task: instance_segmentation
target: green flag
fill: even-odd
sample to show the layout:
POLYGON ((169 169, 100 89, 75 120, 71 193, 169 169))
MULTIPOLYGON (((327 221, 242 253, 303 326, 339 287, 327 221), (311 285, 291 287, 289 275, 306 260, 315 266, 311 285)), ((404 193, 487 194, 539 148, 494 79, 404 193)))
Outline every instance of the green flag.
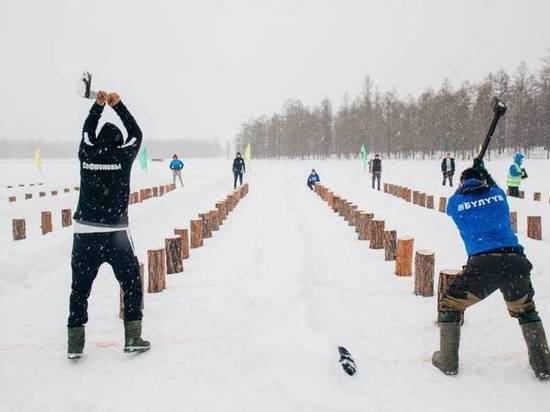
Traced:
POLYGON ((148 169, 148 159, 146 147, 143 147, 140 153, 139 157, 139 161, 141 169, 147 171, 148 169))
POLYGON ((360 156, 363 163, 364 170, 366 171, 367 167, 368 149, 364 144, 362 144, 360 152, 360 156))

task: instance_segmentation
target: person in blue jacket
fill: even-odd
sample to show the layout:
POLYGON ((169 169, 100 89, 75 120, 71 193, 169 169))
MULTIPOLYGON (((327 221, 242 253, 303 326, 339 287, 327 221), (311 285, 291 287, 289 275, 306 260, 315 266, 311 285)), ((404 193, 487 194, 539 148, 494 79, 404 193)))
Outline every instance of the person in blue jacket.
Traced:
POLYGON ((447 213, 454 221, 464 242, 468 258, 462 272, 442 294, 438 304, 438 319, 440 327, 440 350, 435 352, 432 359, 433 365, 448 375, 457 375, 459 367, 458 353, 460 341, 460 326, 464 310, 482 300, 498 289, 502 294, 510 315, 518 319, 528 350, 529 362, 537 378, 544 380, 550 379, 550 353, 544 329, 533 300, 534 292, 530 278, 532 266, 512 229, 509 216, 509 208, 505 192, 498 187, 485 168, 482 161, 475 159, 474 166, 463 171, 460 180, 460 186, 448 202, 447 213))
POLYGON ((519 188, 521 184, 523 179, 527 178, 527 174, 526 170, 522 167, 522 163, 524 158, 523 154, 518 152, 514 155, 512 164, 509 168, 508 176, 507 177, 508 195, 512 197, 520 197, 520 193, 519 188))
POLYGON ((173 159, 170 163, 169 167, 172 171, 173 181, 174 186, 176 183, 176 177, 177 177, 181 185, 182 188, 183 186, 181 171, 184 167, 184 163, 178 158, 177 154, 173 154, 173 159))
POLYGON ((312 169, 312 170, 307 180, 307 186, 311 189, 309 190, 313 190, 315 185, 316 184, 320 182, 320 178, 318 174, 315 169, 312 169))

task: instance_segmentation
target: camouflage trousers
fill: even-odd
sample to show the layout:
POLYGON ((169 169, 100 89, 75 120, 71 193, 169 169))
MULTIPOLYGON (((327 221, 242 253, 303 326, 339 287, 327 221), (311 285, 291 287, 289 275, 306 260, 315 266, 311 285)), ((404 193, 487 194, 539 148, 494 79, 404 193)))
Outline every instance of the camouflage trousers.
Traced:
POLYGON ((502 294, 510 316, 519 319, 520 323, 539 319, 535 310, 535 304, 533 300, 534 292, 531 282, 530 273, 532 266, 528 259, 523 255, 510 253, 494 253, 474 256, 468 259, 467 264, 463 267, 463 271, 442 295, 438 304, 439 322, 457 322, 461 320, 463 312, 469 307, 484 299, 498 289, 502 294))

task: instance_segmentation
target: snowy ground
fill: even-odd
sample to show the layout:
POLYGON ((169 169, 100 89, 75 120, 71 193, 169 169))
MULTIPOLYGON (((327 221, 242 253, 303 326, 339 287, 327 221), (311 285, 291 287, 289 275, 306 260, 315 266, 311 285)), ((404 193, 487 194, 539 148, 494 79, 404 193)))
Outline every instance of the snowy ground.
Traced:
MULTIPOLYGON (((431 352, 438 347, 435 299, 413 296, 412 279, 393 276, 393 264, 383 261, 382 252, 370 250, 367 242, 358 241, 352 229, 304 185, 309 168, 317 167, 324 184, 384 220, 401 235, 414 235, 416 248, 436 251, 436 269, 459 268, 465 259, 464 248, 449 218, 370 189, 359 162, 257 161, 249 176, 250 192, 206 246, 193 252, 182 274, 169 275, 167 289, 161 294, 145 294, 144 335, 152 341, 152 351, 136 357, 122 354, 123 332, 118 313, 118 289, 110 267, 102 266, 90 299, 86 357, 76 365, 65 359, 66 322, 70 277, 71 229, 54 228, 54 232, 42 237, 38 231, 40 211, 75 207, 77 193, 7 204, 9 193, 29 192, 27 188, 5 189, 5 185, 41 181, 48 190, 79 184, 75 162, 46 162, 43 176, 37 176, 29 162, 0 162, 0 255, 3 267, 0 276, 0 411, 120 411, 124 410, 253 411, 487 411, 543 410, 550 397, 550 386, 534 380, 527 361, 526 351, 517 322, 509 318, 498 292, 467 312, 461 351, 461 374, 449 379, 430 365, 431 352), (337 345, 345 345, 353 354, 360 372, 352 378, 344 374, 338 365, 337 345), (29 219, 29 240, 11 241, 11 219, 15 216, 29 219)), ((130 208, 132 235, 142 262, 148 249, 159 248, 176 227, 185 227, 196 214, 210 209, 231 190, 230 161, 220 159, 186 161, 184 189, 130 208)), ((532 162, 528 166, 531 178, 525 183, 529 199, 512 201, 512 210, 519 211, 520 237, 534 266, 533 277, 539 311, 550 330, 550 240, 549 191, 550 161, 532 162), (543 242, 525 239, 525 219, 528 214, 543 215, 543 242), (532 202, 532 191, 543 191, 543 203, 532 202)), ((384 179, 437 194, 451 194, 450 188, 441 188, 438 161, 386 161, 384 179)), ((135 188, 167 183, 166 165, 154 164, 148 175, 136 169, 132 179, 135 188)), ((502 184, 507 162, 495 160, 487 165, 502 184)))

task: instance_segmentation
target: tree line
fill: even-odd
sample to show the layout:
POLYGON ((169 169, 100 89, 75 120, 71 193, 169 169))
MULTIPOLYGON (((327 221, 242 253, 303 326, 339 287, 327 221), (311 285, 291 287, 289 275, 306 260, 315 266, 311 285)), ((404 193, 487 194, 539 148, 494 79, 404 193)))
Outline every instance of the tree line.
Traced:
POLYGON ((255 117, 242 124, 235 138, 235 146, 242 150, 251 142, 254 158, 300 158, 313 157, 320 158, 335 157, 348 158, 357 156, 361 145, 365 145, 370 153, 377 153, 398 158, 431 157, 442 152, 451 152, 464 158, 473 157, 477 151, 492 120, 491 99, 496 95, 509 105, 506 116, 501 120, 493 138, 491 150, 502 154, 506 149, 521 150, 527 153, 536 148, 544 148, 550 157, 550 52, 542 61, 542 66, 535 72, 530 71, 525 63, 521 63, 515 72, 510 75, 503 70, 488 75, 478 83, 465 82, 457 88, 446 79, 438 90, 428 88, 418 97, 400 97, 396 89, 382 93, 368 76, 365 80, 361 92, 352 99, 347 95, 336 112, 330 99, 323 99, 320 104, 312 107, 305 106, 300 100, 288 100, 280 113, 255 117))

